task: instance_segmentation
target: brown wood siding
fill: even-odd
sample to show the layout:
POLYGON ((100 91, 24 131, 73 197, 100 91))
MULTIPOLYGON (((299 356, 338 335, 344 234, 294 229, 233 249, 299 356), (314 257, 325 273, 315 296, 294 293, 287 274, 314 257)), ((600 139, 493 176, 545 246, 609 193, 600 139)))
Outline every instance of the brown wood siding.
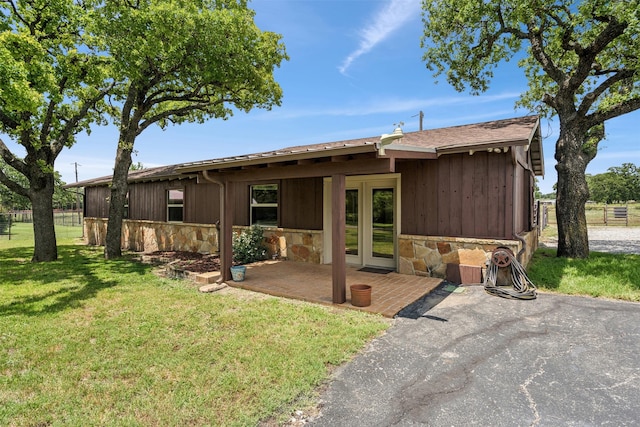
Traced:
POLYGON ((137 220, 166 221, 167 199, 166 191, 170 188, 182 188, 182 184, 176 183, 169 181, 160 181, 158 182, 134 183, 129 185, 129 218, 137 220))
POLYGON ((203 224, 215 224, 220 218, 220 193, 218 184, 198 184, 195 180, 191 180, 185 183, 185 195, 184 222, 203 224))
POLYGON ((512 178, 514 167, 509 153, 503 154, 481 152, 470 155, 465 153, 441 156, 438 160, 398 162, 397 169, 402 175, 402 234, 437 235, 456 237, 501 238, 513 238, 514 220, 513 183, 512 178))
POLYGON ((475 212, 487 212, 489 204, 488 199, 488 189, 489 177, 487 176, 488 160, 488 155, 478 155, 473 162, 473 173, 472 202, 467 206, 471 207, 467 211, 469 215, 473 218, 473 231, 468 235, 475 236, 482 235, 485 231, 486 224, 483 224, 479 217, 477 218, 475 212))
POLYGON ((533 219, 533 204, 535 200, 533 192, 534 191, 535 179, 533 172, 533 167, 531 157, 531 152, 523 147, 516 147, 514 150, 514 157, 516 162, 514 184, 518 190, 514 202, 514 232, 519 233, 527 232, 532 229, 533 219))
MULTIPOLYGON (((184 222, 207 224, 215 224, 220 218, 220 203, 219 188, 217 184, 198 184, 194 178, 186 180, 178 180, 135 183, 129 184, 129 219, 160 221, 166 221, 167 215, 167 190, 172 189, 184 189, 184 205, 183 218, 184 222)), ((107 186, 91 187, 86 189, 86 204, 87 216, 98 217, 108 217, 109 206, 107 202, 111 189, 107 186)), ((234 222, 239 225, 248 225, 248 221, 243 223, 243 218, 248 218, 248 189, 236 199, 236 216, 242 222, 234 222)), ((235 185, 242 187, 239 183, 235 185)))
POLYGON ((89 187, 85 188, 85 217, 106 218, 108 217, 109 206, 108 201, 110 195, 110 188, 106 186, 102 187, 89 187))
POLYGON ((282 180, 280 188, 279 219, 279 225, 285 228, 319 230, 323 229, 323 219, 322 215, 323 209, 323 182, 322 178, 301 178, 295 179, 282 180))
POLYGON ((229 183, 232 187, 232 192, 234 200, 234 206, 233 215, 234 219, 233 222, 234 225, 246 226, 250 226, 250 184, 242 182, 229 183))

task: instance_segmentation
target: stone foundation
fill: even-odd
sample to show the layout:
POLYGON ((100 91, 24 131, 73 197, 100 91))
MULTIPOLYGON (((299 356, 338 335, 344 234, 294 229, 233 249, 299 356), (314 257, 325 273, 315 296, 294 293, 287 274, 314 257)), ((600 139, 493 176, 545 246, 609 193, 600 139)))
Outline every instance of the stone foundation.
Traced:
MULTIPOLYGON (((218 231, 215 225, 159 222, 155 221, 131 220, 125 220, 123 224, 122 239, 122 248, 138 252, 171 251, 184 251, 204 253, 219 253, 218 231)), ((264 227, 265 244, 270 257, 319 264, 323 263, 323 232, 319 230, 303 230, 269 227, 264 227)), ((84 218, 84 233, 87 244, 99 246, 103 246, 106 238, 107 218, 84 218)), ((248 227, 234 226, 233 230, 237 233, 248 227)))
MULTIPOLYGON (((493 250, 500 246, 510 248, 516 256, 524 248, 520 261, 525 268, 538 246, 538 232, 534 230, 521 236, 526 244, 519 240, 504 240, 460 238, 437 236, 402 235, 398 237, 398 272, 402 274, 446 278, 449 264, 468 267, 484 268, 493 250)), ((175 223, 135 220, 125 220, 123 224, 122 243, 123 249, 141 252, 168 251, 186 251, 204 253, 217 253, 219 249, 218 231, 216 225, 175 223)), ((323 230, 304 230, 269 227, 264 227, 265 244, 270 257, 317 264, 323 264, 323 230)), ((84 233, 86 241, 89 245, 104 245, 106 236, 107 218, 84 218, 84 233)), ((234 232, 238 233, 248 227, 234 226, 234 232)))
POLYGON ((484 268, 492 253, 498 246, 507 247, 517 256, 521 250, 525 246, 525 250, 521 255, 520 261, 523 266, 527 265, 537 247, 538 241, 537 231, 534 230, 521 236, 526 243, 524 246, 520 240, 505 240, 462 238, 435 236, 401 235, 398 240, 399 262, 398 271, 402 274, 446 278, 449 264, 468 267, 484 268))
MULTIPOLYGON (((218 253, 218 233, 215 225, 161 222, 138 220, 124 220, 122 232, 122 248, 138 252, 171 251, 183 251, 203 253, 218 253)), ((84 223, 85 239, 89 245, 104 245, 108 220, 104 218, 85 218, 84 223)))

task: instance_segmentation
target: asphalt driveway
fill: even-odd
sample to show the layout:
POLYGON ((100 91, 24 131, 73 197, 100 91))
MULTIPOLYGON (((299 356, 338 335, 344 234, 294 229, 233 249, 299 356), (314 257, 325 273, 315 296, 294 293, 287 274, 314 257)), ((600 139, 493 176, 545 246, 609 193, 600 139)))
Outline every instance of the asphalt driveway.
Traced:
POLYGON ((310 426, 551 426, 638 425, 640 421, 640 304, 547 294, 539 294, 537 299, 528 301, 509 300, 488 295, 481 286, 472 286, 459 293, 438 289, 420 303, 401 313, 394 326, 382 337, 372 342, 365 352, 338 370, 322 399, 320 414, 311 421, 310 426))

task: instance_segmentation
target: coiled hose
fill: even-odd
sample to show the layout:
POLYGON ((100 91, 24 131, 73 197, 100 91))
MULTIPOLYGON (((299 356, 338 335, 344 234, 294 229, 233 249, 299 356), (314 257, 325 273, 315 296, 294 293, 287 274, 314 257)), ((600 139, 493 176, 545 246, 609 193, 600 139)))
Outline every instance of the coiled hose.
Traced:
POLYGON ((503 247, 499 247, 493 252, 485 277, 484 284, 484 288, 486 292, 492 295, 504 298, 511 299, 527 300, 536 299, 536 287, 527 276, 525 271, 521 264, 517 261, 510 249, 503 247), (510 285, 497 285, 498 273, 500 268, 510 268, 510 285))

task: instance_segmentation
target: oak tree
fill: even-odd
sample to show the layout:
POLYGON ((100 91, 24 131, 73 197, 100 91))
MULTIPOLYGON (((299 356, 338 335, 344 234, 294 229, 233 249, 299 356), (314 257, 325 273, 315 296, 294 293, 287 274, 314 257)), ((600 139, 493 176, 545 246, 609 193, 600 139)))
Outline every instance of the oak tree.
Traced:
POLYGON ((589 254, 585 207, 589 194, 585 174, 587 165, 596 156, 599 144, 605 137, 605 124, 608 120, 640 109, 640 0, 511 0, 434 0, 423 2, 423 18, 425 29, 422 41, 426 66, 437 75, 444 74, 448 82, 460 92, 468 88, 473 95, 487 90, 495 69, 505 62, 515 58, 528 80, 528 88, 517 103, 547 117, 557 116, 560 129, 555 148, 556 169, 558 174, 557 190, 558 256, 586 258, 589 254))
POLYGON ((4 168, 0 169, 0 182, 14 193, 29 199, 33 212, 34 244, 33 261, 51 261, 58 258, 53 217, 53 198, 55 183, 54 162, 62 150, 73 145, 77 134, 89 130, 91 125, 101 121, 100 103, 113 84, 107 77, 108 59, 97 50, 85 31, 88 15, 87 3, 68 0, 1 0, 0 5, 0 136, 0 159, 19 175, 8 174, 4 168), (13 153, 3 138, 16 142, 24 152, 13 153))
POLYGON ((93 32, 104 41, 102 49, 112 57, 117 88, 111 97, 115 120, 120 129, 112 182, 105 252, 105 258, 121 257, 121 233, 127 189, 127 175, 131 165, 135 140, 148 126, 157 125, 163 128, 171 124, 190 122, 202 123, 210 118, 227 119, 236 111, 248 111, 255 107, 269 109, 280 103, 282 92, 273 75, 275 67, 287 58, 280 34, 259 30, 254 21, 254 11, 248 8, 246 0, 143 0, 129 1, 105 0, 97 10, 98 18, 93 32))

